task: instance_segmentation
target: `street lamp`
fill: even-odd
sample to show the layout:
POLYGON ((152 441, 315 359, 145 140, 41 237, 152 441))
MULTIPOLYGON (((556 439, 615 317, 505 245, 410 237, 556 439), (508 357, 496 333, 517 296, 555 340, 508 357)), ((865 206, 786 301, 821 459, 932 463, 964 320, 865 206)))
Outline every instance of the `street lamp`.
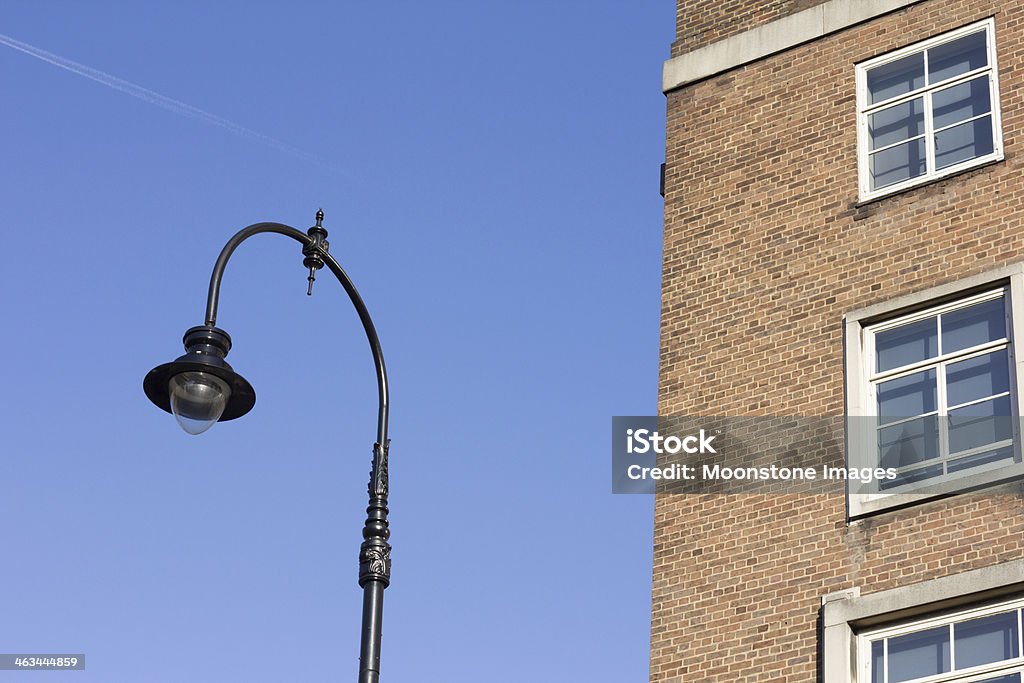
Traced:
POLYGON ((242 229, 226 243, 216 262, 210 279, 205 324, 188 329, 184 336, 185 354, 150 371, 144 379, 143 388, 148 398, 161 409, 172 413, 188 434, 200 434, 219 421, 231 420, 246 414, 255 404, 254 388, 225 361, 231 346, 230 335, 216 326, 220 284, 228 259, 241 242, 256 234, 268 232, 284 235, 301 243, 308 283, 307 294, 311 294, 317 271, 325 265, 338 279, 357 311, 370 345, 377 376, 379 405, 377 429, 368 489, 369 500, 359 556, 359 584, 364 591, 363 600, 359 683, 378 683, 383 595, 390 582, 390 556, 388 512, 388 390, 386 369, 376 331, 363 301, 348 276, 328 250, 327 232, 323 227, 323 210, 316 213, 316 224, 306 232, 278 223, 258 223, 242 229))

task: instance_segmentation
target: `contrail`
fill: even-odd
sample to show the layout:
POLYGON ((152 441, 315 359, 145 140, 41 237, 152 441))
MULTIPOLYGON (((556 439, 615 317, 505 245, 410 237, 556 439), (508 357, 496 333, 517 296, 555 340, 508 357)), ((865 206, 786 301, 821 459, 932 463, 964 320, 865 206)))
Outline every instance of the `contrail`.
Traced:
POLYGON ((0 33, 0 43, 48 63, 174 113, 183 115, 205 123, 220 127, 241 137, 257 141, 284 152, 321 165, 330 166, 324 160, 313 154, 290 145, 280 140, 245 127, 226 119, 178 100, 160 94, 154 91, 104 72, 17 40, 0 33))

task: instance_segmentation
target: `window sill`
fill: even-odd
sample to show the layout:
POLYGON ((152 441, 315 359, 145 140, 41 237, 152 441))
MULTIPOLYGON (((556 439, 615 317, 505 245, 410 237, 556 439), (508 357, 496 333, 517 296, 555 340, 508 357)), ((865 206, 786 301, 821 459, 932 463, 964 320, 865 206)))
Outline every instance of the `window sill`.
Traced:
POLYGON ((883 494, 849 494, 849 512, 850 522, 887 512, 890 512, 926 502, 961 494, 975 493, 980 490, 1024 480, 1024 463, 1015 463, 999 468, 950 480, 912 492, 883 494))
POLYGON ((951 173, 937 177, 883 194, 854 202, 851 206, 852 209, 858 209, 876 204, 889 199, 897 197, 963 176, 967 174, 978 172, 996 165, 1006 163, 1005 155, 1000 156, 967 168, 960 169, 951 173))

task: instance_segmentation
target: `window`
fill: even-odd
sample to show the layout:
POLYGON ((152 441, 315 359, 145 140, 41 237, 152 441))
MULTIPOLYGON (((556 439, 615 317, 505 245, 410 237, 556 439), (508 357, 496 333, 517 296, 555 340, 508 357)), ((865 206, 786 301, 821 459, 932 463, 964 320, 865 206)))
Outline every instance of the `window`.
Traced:
POLYGON ((858 638, 858 680, 873 683, 901 683, 926 679, 931 683, 963 682, 980 683, 1022 683, 1024 668, 1022 637, 1022 600, 971 610, 860 634, 858 638))
POLYGON ((857 65, 857 79, 860 197, 865 200, 900 190, 957 172, 985 162, 1002 158, 1002 147, 993 23, 990 19, 857 65))
POLYGON ((893 478, 874 479, 867 485, 849 484, 851 518, 941 495, 995 484, 1024 474, 1021 462, 1018 374, 1013 338, 1024 338, 1024 315, 1013 315, 1024 298, 1024 266, 1013 266, 991 275, 974 278, 959 293, 955 285, 941 287, 848 315, 846 325, 847 355, 847 453, 849 467, 892 469, 893 478))
POLYGON ((1005 288, 1001 288, 868 327, 866 337, 869 366, 869 393, 875 407, 875 427, 879 467, 895 469, 896 478, 879 484, 883 490, 949 476, 975 468, 1003 465, 1014 457, 1009 364, 1009 346, 1005 288))

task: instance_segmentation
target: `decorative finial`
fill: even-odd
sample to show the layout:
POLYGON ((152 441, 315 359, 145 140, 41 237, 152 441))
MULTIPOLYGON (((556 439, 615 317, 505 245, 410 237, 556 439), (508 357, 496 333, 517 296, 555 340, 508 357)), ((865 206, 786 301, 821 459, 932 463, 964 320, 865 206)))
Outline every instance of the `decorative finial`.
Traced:
POLYGON ((319 208, 316 214, 316 227, 322 227, 322 222, 324 218, 324 212, 322 208, 319 208))

